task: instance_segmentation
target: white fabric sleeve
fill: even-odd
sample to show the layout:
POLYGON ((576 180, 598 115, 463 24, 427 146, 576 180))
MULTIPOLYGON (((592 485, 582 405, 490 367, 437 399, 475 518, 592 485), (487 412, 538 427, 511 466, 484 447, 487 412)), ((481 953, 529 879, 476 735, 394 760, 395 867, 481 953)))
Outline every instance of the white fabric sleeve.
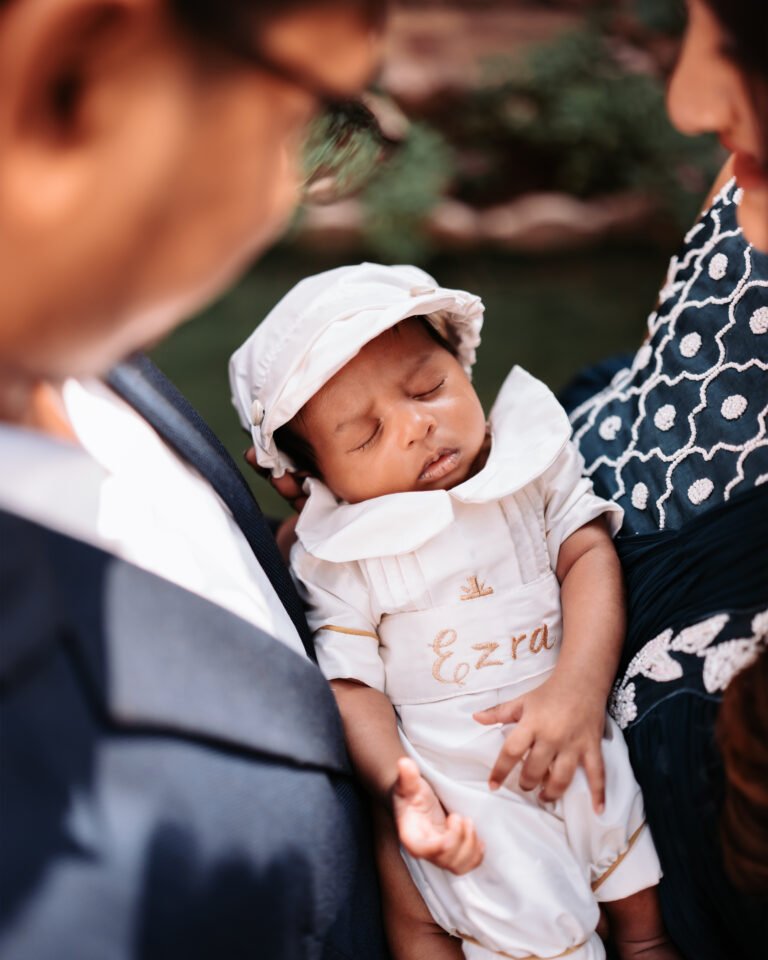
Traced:
POLYGON ((298 541, 291 550, 291 569, 298 582, 299 589, 308 606, 307 619, 314 637, 319 667, 327 679, 354 679, 382 692, 384 688, 384 666, 379 653, 379 640, 369 598, 369 589, 358 562, 328 562, 310 555, 298 541))
POLYGON ((574 444, 569 440, 554 462, 538 479, 544 500, 545 530, 551 566, 555 570, 560 549, 566 539, 582 526, 602 515, 606 515, 612 537, 616 535, 623 521, 623 509, 617 504, 603 499, 594 493, 592 482, 583 476, 584 460, 574 444))

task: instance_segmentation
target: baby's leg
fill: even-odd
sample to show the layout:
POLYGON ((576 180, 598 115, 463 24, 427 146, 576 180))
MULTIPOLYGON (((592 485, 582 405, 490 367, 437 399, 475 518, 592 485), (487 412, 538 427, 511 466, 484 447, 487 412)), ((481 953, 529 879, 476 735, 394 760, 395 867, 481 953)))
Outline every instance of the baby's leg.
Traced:
POLYGON ((392 819, 380 806, 374 804, 374 838, 380 881, 382 905, 386 932, 393 960, 462 960, 463 954, 460 941, 446 933, 433 919, 410 875, 400 853, 399 843, 392 819))
POLYGON ((610 937, 618 953, 620 960, 682 960, 681 956, 668 938, 662 919, 658 896, 658 887, 650 887, 619 900, 609 901, 602 904, 608 918, 610 937))

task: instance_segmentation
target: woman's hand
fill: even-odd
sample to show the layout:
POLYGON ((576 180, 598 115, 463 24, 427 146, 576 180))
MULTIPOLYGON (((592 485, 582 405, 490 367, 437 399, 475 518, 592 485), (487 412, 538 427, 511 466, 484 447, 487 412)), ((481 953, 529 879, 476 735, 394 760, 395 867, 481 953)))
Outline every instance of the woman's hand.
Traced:
POLYGON ((453 814, 447 815, 431 787, 421 775, 415 763, 407 758, 401 758, 397 763, 398 777, 392 790, 392 804, 394 817, 400 841, 408 853, 458 875, 466 873, 479 865, 483 858, 484 846, 477 836, 473 822, 469 819, 453 814))
POLYGON ((273 478, 270 471, 260 466, 256 458, 255 448, 251 446, 245 452, 244 457, 247 463, 263 478, 268 481, 280 496, 287 501, 296 512, 300 513, 307 501, 307 497, 302 488, 303 481, 307 478, 307 473, 291 473, 287 472, 279 479, 273 478))
POLYGON ((499 789, 518 763, 523 762, 519 780, 522 790, 532 790, 541 784, 540 800, 552 801, 561 797, 571 782, 578 766, 583 766, 589 784, 594 810, 599 814, 603 812, 605 801, 605 775, 601 741, 605 726, 605 704, 602 699, 574 685, 562 683, 555 672, 544 684, 516 699, 476 713, 473 718, 481 724, 514 723, 515 727, 507 736, 489 779, 490 789, 499 789))

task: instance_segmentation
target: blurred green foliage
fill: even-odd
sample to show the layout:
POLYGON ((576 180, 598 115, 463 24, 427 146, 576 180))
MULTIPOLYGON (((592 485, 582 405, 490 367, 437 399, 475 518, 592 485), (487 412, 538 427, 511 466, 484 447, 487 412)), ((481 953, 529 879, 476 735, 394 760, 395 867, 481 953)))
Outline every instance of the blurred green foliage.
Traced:
MULTIPOLYGON (((555 189, 583 197, 627 189, 639 189, 653 194, 683 224, 690 219, 718 168, 719 155, 713 141, 703 142, 682 136, 672 128, 666 114, 663 85, 658 78, 627 63, 627 52, 614 45, 596 25, 563 34, 552 42, 533 49, 525 61, 506 64, 507 77, 476 92, 467 108, 463 139, 478 143, 487 138, 497 144, 497 154, 508 156, 507 176, 518 176, 521 189, 555 189)), ((487 185, 487 171, 485 184, 473 184, 471 176, 466 178, 462 188, 469 195, 487 185)))
POLYGON ((376 254, 386 260, 403 262, 418 261, 426 255, 430 246, 424 228, 425 218, 446 192, 453 178, 456 166, 455 155, 444 136, 437 130, 423 123, 412 123, 406 141, 361 195, 365 209, 364 236, 376 254))

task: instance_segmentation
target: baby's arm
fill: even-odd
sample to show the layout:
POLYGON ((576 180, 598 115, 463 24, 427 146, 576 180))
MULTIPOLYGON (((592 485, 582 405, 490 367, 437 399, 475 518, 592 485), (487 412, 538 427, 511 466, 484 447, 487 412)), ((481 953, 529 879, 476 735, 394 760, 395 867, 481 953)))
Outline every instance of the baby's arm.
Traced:
POLYGON ((625 629, 625 618, 621 567, 604 518, 598 518, 581 527, 561 544, 555 572, 560 582, 563 623, 562 650, 555 670, 543 685, 518 698, 475 715, 480 723, 517 723, 507 738, 489 779, 492 789, 501 785, 518 762, 525 758, 519 780, 524 790, 542 784, 541 799, 553 800, 563 795, 579 765, 585 767, 596 812, 601 813, 604 805, 604 769, 601 747, 607 699, 616 671, 625 629))
POLYGON ((379 691, 352 680, 338 679, 331 682, 342 717, 349 752, 359 778, 370 794, 392 812, 401 845, 413 856, 423 859, 456 874, 466 873, 480 863, 484 851, 471 820, 454 814, 447 815, 437 797, 412 760, 404 756, 392 707, 386 696, 379 691))

